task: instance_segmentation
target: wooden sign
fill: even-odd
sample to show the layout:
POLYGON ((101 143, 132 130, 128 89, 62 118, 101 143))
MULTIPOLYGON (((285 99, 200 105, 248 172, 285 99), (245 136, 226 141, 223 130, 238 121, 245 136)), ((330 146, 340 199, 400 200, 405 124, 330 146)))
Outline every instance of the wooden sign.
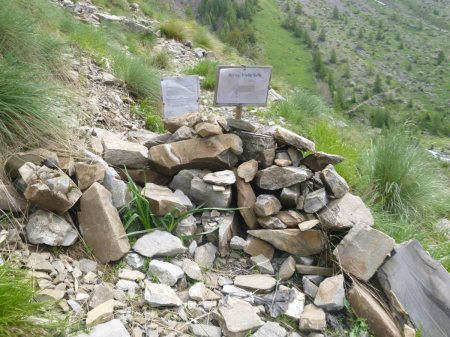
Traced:
POLYGON ((242 106, 246 105, 265 106, 267 103, 268 94, 270 87, 270 83, 272 71, 272 67, 264 66, 219 66, 217 70, 217 80, 215 94, 215 105, 220 106, 242 106))
POLYGON ((162 99, 164 118, 168 118, 180 116, 185 114, 199 111, 199 97, 200 93, 199 76, 184 76, 182 77, 167 77, 161 79, 161 87, 162 99))

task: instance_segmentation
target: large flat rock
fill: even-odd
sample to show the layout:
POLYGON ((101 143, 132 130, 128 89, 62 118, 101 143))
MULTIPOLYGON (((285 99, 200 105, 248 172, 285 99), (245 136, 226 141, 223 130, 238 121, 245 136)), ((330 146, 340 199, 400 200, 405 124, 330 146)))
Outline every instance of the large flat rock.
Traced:
POLYGON ((45 166, 40 167, 30 163, 25 163, 19 170, 20 175, 27 185, 24 194, 24 198, 42 209, 62 214, 66 212, 75 205, 82 194, 72 179, 61 171, 55 169, 51 169, 45 166))
POLYGON ((134 245, 133 249, 140 254, 147 257, 160 256, 174 256, 181 253, 184 253, 186 250, 181 240, 177 237, 173 235, 168 232, 160 230, 156 230, 139 238, 134 245))
POLYGON ((300 150, 305 150, 313 152, 315 151, 315 144, 311 141, 302 136, 298 135, 293 132, 282 127, 277 127, 274 133, 274 137, 279 143, 289 145, 294 147, 300 150))
POLYGON ((276 248, 294 255, 307 256, 319 253, 324 249, 326 240, 322 232, 317 230, 302 231, 299 229, 265 230, 249 230, 248 234, 272 244, 276 248))
POLYGON ((291 186, 304 181, 312 177, 312 173, 307 169, 296 167, 281 167, 274 165, 272 166, 260 171, 256 175, 256 182, 259 187, 263 189, 270 190, 276 190, 291 186))
POLYGON ((243 162, 251 160, 256 160, 260 167, 267 167, 273 164, 275 156, 276 143, 273 137, 271 136, 260 134, 242 131, 237 131, 236 134, 242 139, 243 145, 243 152, 238 159, 243 162))
POLYGON ((248 335, 248 333, 254 331, 263 325, 263 322, 255 312, 251 304, 242 300, 234 298, 229 298, 227 302, 219 307, 219 322, 222 328, 223 334, 228 337, 243 337, 248 335))
POLYGON ((105 187, 96 182, 83 194, 81 201, 81 210, 79 215, 80 229, 83 237, 86 242, 92 249, 94 255, 100 262, 105 263, 112 261, 116 261, 123 257, 131 248, 118 212, 112 203, 111 194, 105 187))
POLYGON ((72 224, 66 220, 70 218, 64 216, 42 210, 38 210, 29 217, 26 227, 27 236, 30 243, 35 244, 46 244, 52 246, 69 246, 75 243, 78 237, 78 232, 72 224))
POLYGON ((106 162, 112 166, 120 166, 132 168, 144 168, 148 166, 149 162, 147 156, 147 148, 143 145, 136 143, 126 141, 118 140, 113 141, 105 141, 103 145, 104 149, 103 157, 106 162))
MULTIPOLYGON (((415 326, 421 328, 422 336, 427 337, 442 337, 447 336, 450 331, 450 275, 441 264, 432 258, 415 239, 401 244, 395 247, 395 254, 382 265, 377 274, 380 282, 391 303, 392 308, 399 308, 395 303, 395 299, 404 307, 415 326)), ((397 317, 402 317, 399 312, 397 317)))
POLYGON ((362 280, 367 281, 374 275, 385 259, 394 247, 394 239, 379 231, 367 226, 354 226, 342 240, 336 248, 333 253, 343 270, 353 275, 362 280))
POLYGON ((241 154, 243 150, 241 138, 233 134, 224 134, 207 138, 198 138, 181 141, 169 144, 163 144, 152 147, 148 152, 148 156, 152 167, 153 167, 163 174, 170 175, 175 173, 183 169, 192 169, 196 168, 216 170, 227 169, 235 166, 237 162, 237 156, 241 154))
POLYGON ((348 297, 352 310, 358 317, 366 319, 370 329, 371 333, 373 333, 375 337, 401 337, 402 335, 395 323, 392 316, 380 303, 379 299, 375 298, 372 291, 365 286, 355 282, 349 292, 348 297))
POLYGON ((94 326, 91 331, 87 334, 83 332, 75 336, 77 337, 130 337, 130 335, 125 327, 122 322, 118 319, 113 319, 111 321, 94 326))
POLYGON ((342 198, 336 199, 328 203, 327 207, 320 211, 318 214, 319 219, 322 225, 328 229, 333 230, 346 228, 350 228, 356 225, 364 225, 371 226, 375 223, 373 217, 369 209, 365 206, 364 202, 360 198, 349 193, 346 193, 342 198))
POLYGON ((237 206, 242 217, 248 229, 257 229, 257 220, 256 215, 253 208, 255 204, 256 200, 256 196, 251 185, 238 176, 237 176, 236 180, 237 202, 237 206))
POLYGON ((147 183, 141 193, 149 202, 149 205, 152 211, 153 212, 158 215, 163 215, 177 210, 181 212, 186 210, 186 208, 183 204, 182 200, 173 192, 169 188, 151 183, 147 183))

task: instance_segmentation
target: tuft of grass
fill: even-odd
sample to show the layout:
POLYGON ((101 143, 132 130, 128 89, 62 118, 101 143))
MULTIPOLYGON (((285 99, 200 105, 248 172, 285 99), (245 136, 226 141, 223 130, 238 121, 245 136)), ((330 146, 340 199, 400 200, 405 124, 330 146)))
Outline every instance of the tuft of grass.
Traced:
POLYGON ((137 104, 133 106, 131 111, 136 114, 140 116, 145 120, 147 129, 154 132, 163 133, 165 130, 164 126, 163 119, 158 103, 153 100, 149 99, 143 99, 137 104))
POLYGON ((152 57, 151 62, 153 66, 159 69, 168 69, 170 65, 170 58, 169 54, 165 51, 162 51, 157 53, 152 57))
POLYGON ((375 140, 365 156, 364 166, 365 170, 365 184, 368 196, 385 211, 405 221, 412 221, 427 218, 432 218, 443 212, 449 211, 450 197, 449 180, 442 176, 437 165, 427 153, 417 144, 416 140, 406 133, 397 131, 389 131, 384 133, 375 140))
POLYGON ((62 69, 62 62, 60 56, 63 50, 63 43, 59 40, 48 34, 43 32, 38 26, 31 15, 22 8, 20 1, 8 1, 0 0, 0 55, 8 55, 14 58, 17 62, 38 65, 47 71, 56 75, 58 70, 62 69))
POLYGON ((198 75, 204 77, 201 83, 201 86, 203 89, 210 90, 214 89, 216 84, 216 68, 218 64, 216 61, 206 60, 202 60, 194 67, 187 70, 187 73, 193 75, 198 75))
POLYGON ((48 303, 36 302, 35 299, 37 292, 33 287, 32 280, 28 278, 25 272, 7 263, 0 266, 0 335, 6 337, 22 337, 29 336, 33 337, 50 336, 62 336, 63 325, 59 322, 47 319, 48 314, 48 303))
POLYGON ((450 242, 448 239, 448 232, 436 229, 436 220, 432 218, 430 219, 427 214, 424 214, 423 219, 413 221, 400 219, 394 215, 388 214, 379 207, 375 206, 372 209, 375 220, 375 227, 393 238, 398 243, 413 239, 418 240, 427 251, 429 251, 432 256, 440 262, 448 272, 450 269, 450 242))
POLYGON ((180 20, 171 19, 161 24, 160 27, 161 34, 165 37, 169 39, 173 39, 181 42, 187 38, 187 36, 186 27, 184 22, 180 20))
POLYGON ((287 119, 291 123, 296 126, 300 126, 304 128, 315 119, 319 117, 330 116, 334 114, 333 110, 324 103, 319 97, 312 94, 307 91, 301 90, 295 90, 290 93, 286 100, 276 102, 272 108, 272 112, 287 119))
POLYGON ((107 51, 108 41, 103 31, 99 28, 93 27, 86 23, 81 23, 74 20, 73 18, 65 16, 61 19, 59 28, 62 33, 66 34, 68 41, 83 50, 86 50, 92 53, 96 53, 101 55, 105 55, 107 51))
POLYGON ((358 162, 359 154, 362 150, 362 142, 359 146, 354 142, 350 141, 347 129, 342 130, 326 121, 322 120, 310 126, 307 135, 315 142, 317 151, 321 151, 333 154, 337 154, 342 156, 346 159, 335 167, 337 171, 350 185, 354 186, 358 184, 360 179, 360 173, 357 166, 358 162))
POLYGON ((141 194, 141 190, 128 174, 126 170, 125 172, 128 180, 127 184, 132 196, 131 201, 120 210, 124 221, 124 228, 128 235, 137 235, 149 232, 156 229, 164 230, 173 233, 179 223, 190 215, 203 212, 207 210, 215 210, 224 211, 237 210, 230 208, 205 208, 201 205, 192 209, 186 211, 175 208, 166 214, 161 216, 153 213, 151 209, 149 201, 141 194))
POLYGON ((0 147, 4 149, 8 146, 27 146, 45 143, 53 139, 57 139, 63 136, 63 132, 61 126, 63 109, 60 103, 57 91, 35 67, 19 63, 10 57, 0 58, 0 147))
POLYGON ((210 33, 203 27, 198 27, 195 31, 193 37, 193 43, 197 46, 202 47, 208 49, 212 49, 213 47, 213 41, 212 41, 210 33))
POLYGON ((160 91, 160 83, 159 78, 141 58, 132 57, 122 53, 117 53, 114 58, 113 67, 114 72, 119 78, 125 82, 126 86, 130 93, 132 95, 137 98, 146 98, 154 100, 155 102, 159 99, 160 91))

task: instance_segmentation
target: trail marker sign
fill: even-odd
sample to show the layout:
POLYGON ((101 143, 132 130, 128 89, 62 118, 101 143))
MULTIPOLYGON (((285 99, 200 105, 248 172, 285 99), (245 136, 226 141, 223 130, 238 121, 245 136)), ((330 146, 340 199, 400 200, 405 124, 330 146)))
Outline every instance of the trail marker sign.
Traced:
POLYGON ((267 105, 268 94, 270 87, 270 83, 272 71, 272 67, 266 66, 219 66, 217 69, 217 78, 214 102, 216 106, 237 106, 237 115, 240 115, 239 111, 246 105, 263 106, 267 105))
POLYGON ((181 77, 177 76, 178 77, 166 77, 161 79, 161 89, 162 99, 164 118, 168 118, 180 116, 185 114, 199 111, 200 89, 199 80, 199 76, 185 76, 181 77))

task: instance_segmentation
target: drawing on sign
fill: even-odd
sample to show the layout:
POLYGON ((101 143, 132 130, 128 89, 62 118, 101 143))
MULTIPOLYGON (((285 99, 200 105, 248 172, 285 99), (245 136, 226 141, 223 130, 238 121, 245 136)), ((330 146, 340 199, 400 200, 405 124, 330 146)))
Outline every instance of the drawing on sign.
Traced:
POLYGON ((248 105, 258 105, 263 106, 267 104, 268 93, 270 84, 272 69, 271 67, 230 66, 219 66, 217 72, 217 81, 215 95, 215 105, 233 105, 237 106, 248 105))
POLYGON ((164 117, 168 118, 180 116, 187 113, 198 112, 199 110, 199 97, 200 89, 198 76, 186 76, 182 77, 166 77, 161 80, 161 87, 163 107, 164 117))

